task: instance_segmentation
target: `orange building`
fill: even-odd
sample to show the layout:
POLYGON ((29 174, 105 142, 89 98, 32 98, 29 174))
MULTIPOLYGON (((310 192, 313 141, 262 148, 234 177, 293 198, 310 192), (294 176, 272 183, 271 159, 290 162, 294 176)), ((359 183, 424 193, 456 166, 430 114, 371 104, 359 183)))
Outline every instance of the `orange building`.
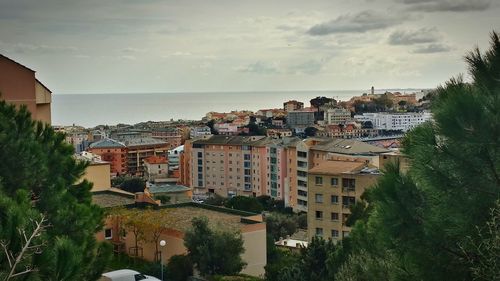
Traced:
POLYGON ((17 106, 26 105, 31 114, 33 119, 49 124, 51 123, 51 91, 38 80, 35 78, 35 71, 11 59, 0 54, 0 99, 4 100, 17 106))
POLYGON ((128 170, 127 167, 127 147, 123 143, 110 139, 104 139, 90 145, 88 151, 94 154, 101 156, 101 159, 110 163, 111 165, 111 174, 115 175, 119 175, 126 174, 128 170))

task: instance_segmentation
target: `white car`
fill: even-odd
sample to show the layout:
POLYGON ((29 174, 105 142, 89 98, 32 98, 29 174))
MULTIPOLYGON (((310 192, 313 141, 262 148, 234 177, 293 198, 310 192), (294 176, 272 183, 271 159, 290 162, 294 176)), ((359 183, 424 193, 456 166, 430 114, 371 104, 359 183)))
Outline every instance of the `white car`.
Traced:
POLYGON ((98 280, 101 281, 129 281, 150 280, 155 280, 159 281, 161 279, 158 279, 152 276, 145 275, 133 270, 127 269, 121 269, 123 270, 118 270, 105 273, 103 273, 101 279, 98 280))

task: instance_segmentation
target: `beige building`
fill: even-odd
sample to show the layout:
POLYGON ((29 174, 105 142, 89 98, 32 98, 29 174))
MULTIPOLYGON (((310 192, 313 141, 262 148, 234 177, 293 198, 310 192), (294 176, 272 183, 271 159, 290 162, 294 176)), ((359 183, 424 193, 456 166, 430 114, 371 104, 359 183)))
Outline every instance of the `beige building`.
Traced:
POLYGON ((164 181, 168 178, 169 174, 168 160, 164 157, 160 156, 150 156, 144 160, 144 175, 145 179, 149 182, 159 182, 164 181))
POLYGON ((350 207, 358 201, 365 190, 375 184, 380 174, 378 169, 368 164, 361 159, 353 159, 351 160, 328 160, 310 169, 308 176, 308 236, 310 241, 315 236, 320 236, 326 239, 330 238, 337 241, 349 235, 351 229, 345 223, 350 213, 350 207))
POLYGON ((33 120, 34 119, 51 125, 51 91, 35 77, 35 71, 11 59, 0 54, 0 99, 16 105, 16 106, 25 105, 32 115, 33 120))
POLYGON ((81 180, 86 180, 93 183, 92 192, 98 191, 109 190, 111 187, 111 176, 110 178, 111 163, 104 161, 102 161, 100 156, 87 152, 83 152, 80 154, 75 155, 75 158, 80 161, 85 161, 90 162, 81 180))
POLYGON ((324 122, 329 125, 332 125, 343 124, 347 122, 352 120, 351 113, 351 111, 347 109, 339 107, 330 107, 324 110, 324 122))
MULTIPOLYGON (((244 252, 241 259, 248 264, 240 273, 261 277, 266 273, 264 268, 267 263, 266 226, 262 216, 230 209, 193 203, 187 203, 176 205, 172 205, 148 212, 149 218, 144 220, 150 222, 161 221, 165 222, 165 228, 161 233, 158 240, 166 240, 166 248, 160 249, 161 253, 157 253, 155 243, 151 241, 152 233, 144 233, 144 239, 139 240, 139 249, 135 250, 135 237, 131 231, 126 231, 127 227, 121 223, 121 217, 115 214, 107 218, 102 231, 95 236, 101 241, 106 240, 113 244, 116 252, 124 252, 130 254, 136 253, 143 258, 150 261, 157 261, 160 254, 165 264, 174 255, 186 254, 187 250, 184 245, 184 236, 187 230, 191 228, 191 220, 196 217, 208 217, 210 227, 231 232, 236 231, 242 233, 244 252)), ((124 194, 115 194, 102 192, 94 195, 94 201, 106 208, 116 207, 119 203, 125 206, 132 206, 134 199, 124 194)), ((129 209, 124 212, 141 211, 137 209, 129 209)))

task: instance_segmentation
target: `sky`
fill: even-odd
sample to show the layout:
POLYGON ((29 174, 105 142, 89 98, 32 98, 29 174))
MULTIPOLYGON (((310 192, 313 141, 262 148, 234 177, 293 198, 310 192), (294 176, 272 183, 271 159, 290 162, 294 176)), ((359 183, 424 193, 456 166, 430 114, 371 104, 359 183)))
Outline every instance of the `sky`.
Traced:
POLYGON ((500 31, 500 0, 264 0, 23 0, 0 0, 0 53, 9 57, 37 71, 37 77, 56 94, 101 93, 191 92, 294 90, 336 90, 380 88, 432 88, 467 70, 463 56, 476 46, 483 50, 489 46, 489 34, 494 30, 500 31))

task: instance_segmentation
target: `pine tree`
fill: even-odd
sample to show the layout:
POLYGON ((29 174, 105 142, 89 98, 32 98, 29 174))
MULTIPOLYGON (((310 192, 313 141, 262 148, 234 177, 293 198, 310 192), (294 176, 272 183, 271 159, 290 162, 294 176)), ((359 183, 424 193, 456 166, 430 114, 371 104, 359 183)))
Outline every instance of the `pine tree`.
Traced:
MULTIPOLYGON (((433 122, 429 122, 409 132, 403 142, 403 152, 410 159, 411 167, 407 174, 402 173, 398 166, 389 166, 375 187, 365 193, 368 204, 364 210, 359 211, 361 219, 356 222, 350 238, 353 248, 348 262, 343 265, 339 273, 338 280, 426 280, 488 280, 475 273, 478 267, 492 262, 480 260, 485 256, 491 259, 491 255, 482 255, 477 246, 487 242, 477 229, 483 229, 491 222, 492 210, 500 196, 500 42, 496 33, 492 33, 490 50, 483 54, 477 49, 466 56, 472 81, 466 84, 461 77, 452 79, 443 87, 438 88, 432 101, 433 122)), ((489 268, 488 276, 500 276, 499 268, 489 268)))
MULTIPOLYGON (((49 126, 33 121, 26 107, 22 107, 18 110, 4 101, 0 101, 0 196, 4 199, 0 204, 0 241, 8 245, 13 253, 20 252, 22 237, 18 231, 32 229, 32 224, 43 216, 46 220, 43 232, 39 237, 41 245, 35 252, 28 255, 23 261, 23 267, 33 269, 22 276, 23 280, 96 280, 103 270, 110 252, 107 245, 97 243, 94 234, 102 228, 103 213, 100 208, 91 202, 91 184, 86 181, 78 182, 86 169, 87 163, 74 161, 72 147, 65 143, 63 134, 57 133, 49 126)), ((4 253, 0 253, 0 272, 5 272, 9 263, 4 253)))

